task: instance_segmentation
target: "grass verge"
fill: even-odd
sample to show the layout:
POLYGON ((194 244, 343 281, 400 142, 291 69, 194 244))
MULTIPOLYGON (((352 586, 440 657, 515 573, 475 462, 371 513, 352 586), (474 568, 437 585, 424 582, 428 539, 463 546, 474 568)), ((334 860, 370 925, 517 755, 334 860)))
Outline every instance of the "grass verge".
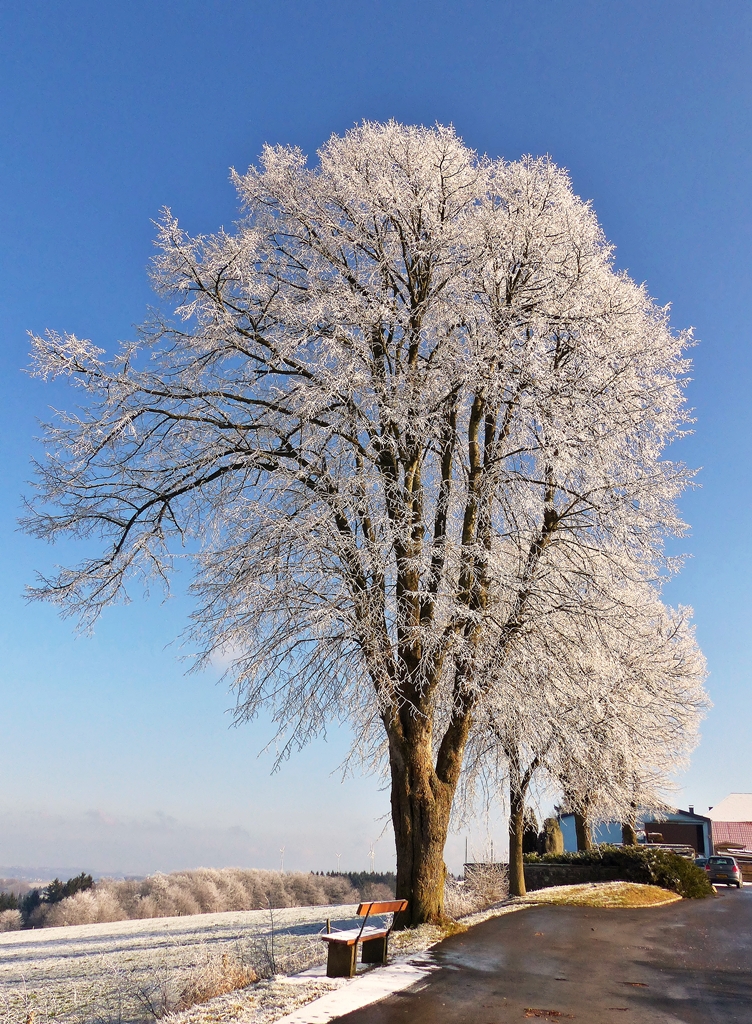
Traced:
POLYGON ((517 898, 519 903, 526 903, 613 908, 627 908, 659 906, 681 900, 681 896, 656 886, 630 882, 616 881, 612 882, 590 883, 552 887, 531 892, 525 896, 517 898))

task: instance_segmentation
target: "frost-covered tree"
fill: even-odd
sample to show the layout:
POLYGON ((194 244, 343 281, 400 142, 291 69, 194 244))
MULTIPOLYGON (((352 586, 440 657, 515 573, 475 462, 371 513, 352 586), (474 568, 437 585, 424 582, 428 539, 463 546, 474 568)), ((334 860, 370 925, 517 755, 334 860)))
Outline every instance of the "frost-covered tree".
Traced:
POLYGON ((473 731, 467 759, 468 788, 472 794, 472 776, 504 782, 509 794, 510 893, 524 895, 523 843, 528 794, 534 782, 543 789, 564 791, 566 809, 574 812, 578 829, 578 849, 589 849, 590 825, 595 820, 628 820, 635 806, 664 808, 675 775, 684 767, 697 741, 699 724, 708 703, 703 685, 706 674, 705 661, 695 641, 688 609, 666 609, 653 585, 619 585, 613 580, 600 580, 600 611, 553 613, 542 630, 532 628, 513 642, 503 663, 489 663, 486 669, 485 727, 473 731))
POLYGON ((676 775, 687 766, 689 755, 698 741, 699 724, 709 704, 703 685, 706 675, 705 660, 696 643, 690 623, 691 609, 671 609, 663 606, 652 588, 635 590, 630 600, 632 610, 627 626, 600 631, 601 659, 589 665, 590 687, 599 690, 588 724, 557 767, 557 776, 569 807, 575 814, 580 848, 588 848, 592 822, 609 820, 633 823, 636 807, 666 810, 676 775))
POLYGON ((26 527, 40 537, 78 536, 100 545, 98 553, 41 581, 34 593, 90 624, 103 606, 123 598, 128 581, 166 580, 180 557, 193 564, 193 635, 202 663, 219 651, 231 660, 239 719, 271 705, 287 750, 318 732, 332 718, 352 723, 358 749, 386 751, 397 854, 397 894, 410 899, 409 919, 418 922, 441 917, 446 833, 470 728, 482 719, 488 683, 480 671, 492 632, 498 660, 521 629, 579 606, 598 551, 629 578, 653 577, 662 570, 661 538, 682 529, 673 505, 687 474, 662 458, 666 446, 683 426, 684 336, 676 335, 644 289, 617 271, 592 209, 573 193, 567 174, 544 158, 511 162, 479 158, 449 129, 366 123, 324 145, 315 167, 296 148, 265 148, 260 168, 234 175, 244 214, 234 229, 191 239, 167 211, 161 222, 153 280, 174 313, 156 316, 111 362, 88 341, 54 334, 34 338, 37 374, 72 378, 83 410, 61 416, 48 428, 36 502, 26 527))

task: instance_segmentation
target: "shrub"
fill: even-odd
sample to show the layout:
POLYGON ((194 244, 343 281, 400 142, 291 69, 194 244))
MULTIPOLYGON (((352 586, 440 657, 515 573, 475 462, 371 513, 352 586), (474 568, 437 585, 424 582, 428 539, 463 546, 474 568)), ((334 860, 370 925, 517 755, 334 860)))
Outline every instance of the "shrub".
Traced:
POLYGON ((363 901, 389 901, 394 899, 395 895, 394 887, 386 883, 378 882, 366 882, 360 890, 360 899, 363 901))
POLYGON ((42 922, 43 926, 52 927, 80 924, 88 924, 118 921, 128 919, 128 915, 116 896, 103 885, 90 890, 80 891, 73 896, 65 899, 47 908, 42 922))
POLYGON ((225 953, 209 957, 203 965, 195 970, 182 991, 175 1009, 177 1011, 185 1010, 195 1005, 204 1003, 217 996, 244 988, 258 981, 258 974, 242 957, 225 953))
POLYGON ((508 897, 508 878, 506 865, 478 864, 468 868, 464 882, 447 875, 444 891, 444 910, 449 917, 458 918, 484 909, 508 897))
POLYGON ((471 893, 465 887, 464 881, 457 879, 447 874, 444 889, 444 912, 448 917, 458 919, 477 910, 471 893))
POLYGON ((17 930, 21 928, 22 920, 21 912, 16 908, 0 910, 0 933, 17 930))
POLYGON ((691 861, 669 851, 642 846, 614 846, 602 845, 592 850, 573 853, 538 855, 527 855, 524 860, 529 863, 573 864, 618 869, 620 880, 660 886, 685 898, 702 898, 712 894, 712 888, 705 872, 691 861))
POLYGON ((361 900, 386 900, 393 899, 396 891, 396 874, 392 872, 367 872, 328 872, 326 878, 346 880, 360 895, 361 900))

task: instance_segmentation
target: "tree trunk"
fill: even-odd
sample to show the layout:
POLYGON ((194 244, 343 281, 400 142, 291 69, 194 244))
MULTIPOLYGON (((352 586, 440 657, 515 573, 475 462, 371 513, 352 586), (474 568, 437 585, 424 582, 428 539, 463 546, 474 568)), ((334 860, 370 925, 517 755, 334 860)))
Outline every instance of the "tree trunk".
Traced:
POLYGON ((526 892, 524 873, 523 848, 524 824, 524 794, 519 786, 515 786, 510 777, 509 851, 509 892, 511 896, 524 896, 526 892))
POLYGON ((631 845, 629 846, 637 845, 637 837, 635 828, 633 822, 622 822, 622 841, 623 845, 631 845))
POLYGON ((592 843, 589 818, 587 812, 583 811, 574 811, 574 817, 578 851, 588 851, 592 849, 592 843))
MULTIPOLYGON (((454 770, 442 779, 434 768, 430 726, 428 720, 407 714, 397 728, 388 728, 390 753, 391 787, 391 805, 397 856, 396 897, 409 899, 407 912, 396 916, 395 925, 398 929, 428 922, 439 923, 444 919, 443 903, 446 872, 443 855, 449 824, 451 807, 457 782, 454 770)), ((454 751, 461 761, 467 729, 462 729, 460 749, 454 751)))
MULTIPOLYGON (((622 823, 622 843, 625 845, 638 845, 636 830, 637 804, 634 800, 630 805, 629 818, 622 823)), ((637 784, 635 780, 635 790, 637 790, 637 784)))

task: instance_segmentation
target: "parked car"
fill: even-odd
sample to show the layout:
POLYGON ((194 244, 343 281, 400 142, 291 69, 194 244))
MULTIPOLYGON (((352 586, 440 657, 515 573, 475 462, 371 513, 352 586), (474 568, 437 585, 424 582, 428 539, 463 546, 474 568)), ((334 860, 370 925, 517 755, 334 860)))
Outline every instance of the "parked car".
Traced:
POLYGON ((709 859, 703 855, 699 855, 694 858, 694 862, 697 866, 701 868, 705 868, 709 859))
POLYGON ((740 889, 743 884, 741 869, 735 859, 729 856, 712 856, 708 859, 705 869, 711 883, 716 882, 723 882, 728 886, 735 885, 740 889))

